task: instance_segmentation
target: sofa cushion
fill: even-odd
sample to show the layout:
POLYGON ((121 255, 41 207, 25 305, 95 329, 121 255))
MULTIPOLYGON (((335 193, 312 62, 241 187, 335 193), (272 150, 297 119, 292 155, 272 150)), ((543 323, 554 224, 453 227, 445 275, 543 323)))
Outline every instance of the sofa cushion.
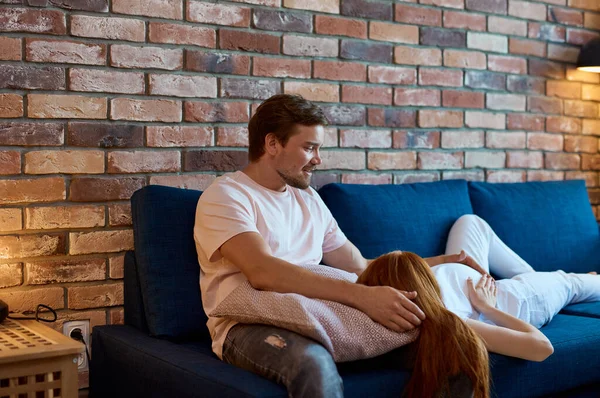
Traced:
POLYGON ((552 271, 561 269, 567 272, 587 272, 593 270, 600 270, 600 235, 598 225, 592 211, 584 181, 573 180, 569 181, 535 182, 500 184, 473 182, 469 183, 469 191, 474 212, 489 223, 492 228, 504 242, 538 271, 552 271))
POLYGON ((374 185, 328 184, 320 189, 319 193, 348 239, 358 247, 366 258, 374 258, 384 253, 395 250, 412 251, 424 257, 444 254, 446 242, 450 228, 459 217, 465 214, 472 214, 472 208, 469 200, 467 184, 464 180, 451 180, 438 182, 395 185, 374 185))
POLYGON ((196 207, 201 191, 151 185, 139 190, 131 197, 136 261, 143 304, 150 334, 154 336, 171 339, 184 339, 209 336, 206 324, 207 318, 202 306, 199 283, 200 270, 193 235, 196 207))
POLYGON ((591 302, 587 303, 581 303, 569 305, 564 308, 560 313, 571 315, 585 316, 586 317, 600 318, 600 302, 591 302))

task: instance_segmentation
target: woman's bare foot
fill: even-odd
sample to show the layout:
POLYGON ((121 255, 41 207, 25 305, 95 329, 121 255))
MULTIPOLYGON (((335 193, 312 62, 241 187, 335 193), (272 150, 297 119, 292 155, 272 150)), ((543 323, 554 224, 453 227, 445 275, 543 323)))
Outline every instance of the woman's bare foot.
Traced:
POLYGON ((599 274, 595 271, 591 271, 593 272, 589 272, 589 274, 595 275, 599 274))

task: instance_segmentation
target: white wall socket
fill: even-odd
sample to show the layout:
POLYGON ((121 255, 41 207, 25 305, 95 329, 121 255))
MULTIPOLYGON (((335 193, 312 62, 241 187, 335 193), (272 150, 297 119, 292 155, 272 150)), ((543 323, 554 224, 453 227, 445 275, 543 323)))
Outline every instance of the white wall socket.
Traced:
MULTIPOLYGON (((90 340, 89 320, 77 320, 75 321, 68 321, 63 324, 63 334, 67 336, 67 337, 71 337, 71 333, 76 329, 80 329, 88 351, 91 350, 89 339, 90 340)), ((78 371, 80 372, 88 370, 89 365, 87 355, 85 351, 79 355, 78 360, 78 371)))

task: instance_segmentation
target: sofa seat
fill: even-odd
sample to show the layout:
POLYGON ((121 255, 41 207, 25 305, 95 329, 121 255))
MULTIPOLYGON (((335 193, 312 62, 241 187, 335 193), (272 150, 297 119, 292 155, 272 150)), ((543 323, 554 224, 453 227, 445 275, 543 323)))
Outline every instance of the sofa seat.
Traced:
POLYGON ((583 303, 573 304, 566 307, 561 311, 562 314, 575 315, 596 318, 600 318, 600 302, 592 302, 588 303, 583 303))

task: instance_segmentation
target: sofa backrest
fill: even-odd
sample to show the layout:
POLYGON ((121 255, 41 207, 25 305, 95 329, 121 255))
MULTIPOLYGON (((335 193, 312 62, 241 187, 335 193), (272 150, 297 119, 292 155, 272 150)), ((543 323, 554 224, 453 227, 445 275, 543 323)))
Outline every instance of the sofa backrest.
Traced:
POLYGON ((149 333, 153 336, 175 340, 195 339, 209 336, 206 324, 207 318, 203 309, 200 296, 198 259, 193 234, 196 207, 201 191, 151 185, 136 191, 131 199, 134 234, 135 256, 141 296, 149 333))
POLYGON ((499 184, 476 182, 469 183, 469 192, 474 213, 487 221, 501 239, 537 271, 552 271, 561 269, 567 272, 587 272, 593 270, 600 271, 600 236, 598 224, 592 211, 584 180, 567 181, 535 182, 499 184))
POLYGON ((412 251, 424 257, 444 254, 446 242, 450 228, 459 217, 473 212, 469 198, 467 182, 463 180, 448 180, 438 182, 395 185, 373 185, 329 184, 322 187, 319 193, 348 239, 355 244, 366 258, 373 258, 393 250, 412 251))

